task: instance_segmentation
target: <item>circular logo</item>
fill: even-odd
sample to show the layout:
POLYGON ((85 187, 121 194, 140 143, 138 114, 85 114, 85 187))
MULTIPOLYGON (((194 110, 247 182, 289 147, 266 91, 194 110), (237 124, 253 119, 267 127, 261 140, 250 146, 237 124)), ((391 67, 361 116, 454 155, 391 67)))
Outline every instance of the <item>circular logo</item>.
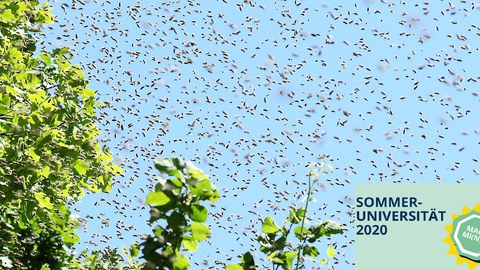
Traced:
POLYGON ((461 214, 452 214, 452 223, 444 227, 448 232, 449 235, 443 241, 451 246, 450 247, 447 254, 453 255, 457 257, 457 264, 467 264, 470 270, 480 266, 480 204, 477 204, 472 210, 467 207, 463 207, 461 214))
POLYGON ((451 234, 451 238, 456 246, 457 251, 460 256, 467 258, 473 261, 480 262, 480 213, 476 211, 472 210, 467 214, 462 215, 453 220, 453 229, 451 234))

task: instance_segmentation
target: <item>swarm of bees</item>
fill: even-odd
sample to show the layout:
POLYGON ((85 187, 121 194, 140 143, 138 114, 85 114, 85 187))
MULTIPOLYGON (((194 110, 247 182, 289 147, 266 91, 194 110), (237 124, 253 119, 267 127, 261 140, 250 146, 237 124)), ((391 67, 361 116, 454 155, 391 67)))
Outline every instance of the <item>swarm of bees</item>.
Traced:
MULTIPOLYGON (((103 105, 98 111, 102 135, 98 139, 111 148, 126 175, 116 179, 117 185, 110 194, 88 195, 76 207, 83 219, 82 247, 118 246, 132 242, 151 229, 145 221, 149 215, 143 199, 156 182, 157 172, 152 166, 154 158, 176 156, 192 161, 206 172, 222 191, 222 198, 213 206, 209 220, 213 233, 206 253, 192 259, 204 268, 215 268, 217 261, 236 260, 235 256, 249 250, 258 250, 255 239, 259 232, 262 217, 269 215, 283 219, 292 203, 298 204, 306 195, 306 163, 327 159, 335 168, 334 173, 323 176, 318 183, 311 215, 316 219, 333 219, 350 226, 352 220, 354 183, 363 182, 457 182, 478 180, 479 168, 478 88, 474 86, 480 78, 474 56, 479 49, 474 42, 480 34, 477 18, 480 7, 472 1, 442 2, 434 3, 379 0, 338 3, 334 1, 182 1, 101 1, 73 0, 51 2, 58 22, 46 28, 43 47, 69 46, 76 56, 74 60, 82 66, 103 105), (225 238, 240 244, 227 249, 225 238)), ((334 268, 352 270, 353 231, 331 240, 339 249, 334 268)))

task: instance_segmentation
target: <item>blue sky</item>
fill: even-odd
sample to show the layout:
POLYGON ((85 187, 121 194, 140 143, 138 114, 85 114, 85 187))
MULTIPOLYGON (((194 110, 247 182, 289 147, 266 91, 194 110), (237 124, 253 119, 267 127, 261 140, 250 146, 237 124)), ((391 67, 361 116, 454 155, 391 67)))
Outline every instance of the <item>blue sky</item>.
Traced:
POLYGON ((224 216, 208 219, 214 234, 192 257, 193 262, 215 268, 217 260, 223 261, 249 250, 258 250, 257 244, 251 240, 261 229, 260 219, 270 215, 280 224, 286 216, 288 208, 306 188, 307 163, 327 158, 336 171, 324 177, 314 196, 317 202, 311 205, 313 221, 331 219, 348 225, 349 233, 322 242, 322 247, 335 243, 338 251, 336 269, 353 269, 354 256, 352 219, 349 214, 355 183, 374 182, 478 182, 479 100, 475 83, 478 79, 478 8, 470 3, 438 1, 430 5, 421 1, 302 1, 141 1, 137 2, 103 1, 51 1, 58 22, 45 30, 46 47, 70 46, 75 54, 74 62, 83 65, 100 100, 108 100, 112 106, 100 111, 102 138, 111 149, 117 161, 124 164, 125 177, 117 178, 117 184, 110 194, 87 195, 76 207, 82 217, 87 217, 80 247, 99 248, 106 245, 119 247, 137 240, 136 234, 151 233, 147 225, 148 209, 142 202, 154 180, 153 158, 177 156, 191 160, 209 175, 222 192, 222 197, 210 211, 224 216), (102 227, 102 220, 109 223, 109 227, 102 227))

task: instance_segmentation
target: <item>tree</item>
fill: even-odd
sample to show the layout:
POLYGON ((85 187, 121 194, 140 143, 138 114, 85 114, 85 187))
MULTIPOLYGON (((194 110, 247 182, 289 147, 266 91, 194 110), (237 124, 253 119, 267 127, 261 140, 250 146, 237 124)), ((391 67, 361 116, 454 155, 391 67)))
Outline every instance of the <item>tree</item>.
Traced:
POLYGON ((53 19, 47 4, 40 5, 38 1, 18 1, 9 0, 0 2, 0 136, 0 224, 0 258, 4 267, 13 267, 17 269, 56 268, 70 264, 74 260, 68 250, 80 239, 74 231, 78 223, 71 215, 69 205, 83 196, 85 188, 93 192, 108 191, 112 186, 112 176, 122 173, 120 168, 113 164, 109 150, 100 146, 95 137, 101 132, 95 124, 96 120, 95 108, 99 105, 95 100, 95 92, 87 88, 87 83, 80 67, 70 63, 72 56, 67 48, 59 48, 52 51, 40 51, 37 47, 39 42, 37 35, 41 30, 43 24, 51 23, 53 19))

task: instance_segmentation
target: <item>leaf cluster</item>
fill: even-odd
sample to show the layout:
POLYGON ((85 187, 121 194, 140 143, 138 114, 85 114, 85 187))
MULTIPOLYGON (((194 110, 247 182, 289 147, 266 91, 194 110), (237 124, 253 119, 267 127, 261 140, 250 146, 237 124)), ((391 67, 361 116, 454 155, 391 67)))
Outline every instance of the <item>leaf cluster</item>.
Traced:
POLYGON ((148 236, 142 244, 143 257, 147 262, 144 269, 176 269, 180 270, 187 269, 190 265, 188 259, 182 254, 180 250, 196 251, 200 242, 206 240, 210 234, 209 228, 204 224, 208 216, 208 209, 201 203, 205 201, 214 202, 219 198, 219 192, 211 182, 208 176, 189 162, 184 162, 177 158, 162 159, 155 159, 155 167, 169 179, 160 178, 153 191, 147 195, 146 203, 151 206, 150 215, 151 213, 150 223, 159 222, 153 229, 154 235, 148 236))
MULTIPOLYGON (((283 226, 280 228, 269 215, 262 221, 262 234, 256 239, 260 246, 260 251, 268 256, 267 257, 273 264, 275 270, 279 267, 285 270, 289 270, 293 269, 295 259, 297 259, 299 268, 302 268, 303 261, 308 257, 315 262, 320 253, 315 244, 321 238, 343 233, 345 229, 344 226, 334 221, 321 221, 308 227, 300 224, 306 213, 305 208, 299 208, 297 209, 291 209, 289 215, 286 219, 283 226), (291 234, 292 228, 296 241, 292 242, 288 241, 291 234), (301 253, 300 257, 296 256, 301 253)), ((333 258, 334 251, 331 245, 327 253, 329 258, 333 258)), ((320 264, 326 264, 326 260, 322 259, 320 264)))
MULTIPOLYGON (((313 168, 308 175, 308 189, 305 207, 296 208, 293 205, 289 212, 289 216, 285 220, 281 229, 269 215, 262 222, 262 234, 256 239, 260 246, 260 251, 266 255, 268 260, 273 264, 273 269, 281 268, 285 270, 292 270, 294 266, 296 270, 300 269, 304 267, 304 262, 307 258, 316 262, 320 252, 314 244, 321 238, 343 233, 346 229, 345 226, 334 221, 322 221, 310 226, 306 226, 305 221, 307 217, 309 202, 313 200, 311 197, 312 192, 312 178, 317 182, 319 173, 327 174, 329 170, 332 171, 332 167, 324 161, 321 163, 313 163, 308 166, 313 168), (296 239, 293 242, 289 240, 292 230, 296 239), (325 165, 328 170, 324 169, 325 165)), ((242 258, 242 263, 226 265, 226 270, 247 269, 255 269, 255 264, 253 258, 246 263, 242 258)), ((327 251, 328 258, 333 258, 335 254, 334 246, 330 246, 327 251)), ((329 263, 325 258, 319 261, 321 265, 329 263)), ((248 251, 243 257, 247 256, 248 251)))

